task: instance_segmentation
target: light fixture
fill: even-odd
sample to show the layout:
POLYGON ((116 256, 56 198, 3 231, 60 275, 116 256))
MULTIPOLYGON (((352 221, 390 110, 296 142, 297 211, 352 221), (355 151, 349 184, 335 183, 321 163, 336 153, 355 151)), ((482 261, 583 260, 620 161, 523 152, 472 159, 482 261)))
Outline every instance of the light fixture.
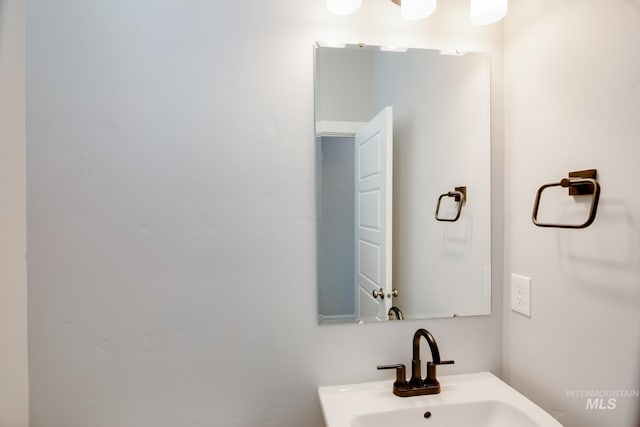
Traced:
POLYGON ((488 25, 496 22, 503 18, 506 15, 508 7, 508 0, 470 0, 470 10, 471 22, 476 25, 488 25))
POLYGON ((417 20, 425 18, 433 14, 436 8, 437 4, 437 0, 391 0, 395 3, 400 3, 401 9, 401 14, 405 19, 412 20, 417 20))
MULTIPOLYGON (((508 0, 470 0, 470 10, 471 22, 476 25, 487 25, 492 24, 500 20, 506 15, 508 8, 508 0)), ((433 14, 437 6, 437 0, 390 0, 401 7, 401 14, 405 19, 412 20, 417 20, 425 18, 433 14)), ((350 14, 355 12, 360 8, 362 0, 327 0, 327 7, 332 13, 342 15, 350 14)))
POLYGON ((350 14, 356 12, 360 8, 361 4, 361 0, 327 0, 327 7, 332 13, 340 15, 345 15, 350 14))

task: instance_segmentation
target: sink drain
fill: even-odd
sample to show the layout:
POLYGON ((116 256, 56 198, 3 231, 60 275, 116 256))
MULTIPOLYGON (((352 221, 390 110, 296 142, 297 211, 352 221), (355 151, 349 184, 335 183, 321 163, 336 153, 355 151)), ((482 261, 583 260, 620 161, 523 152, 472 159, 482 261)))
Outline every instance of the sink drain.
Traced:
POLYGON ((426 411, 423 416, 424 416, 425 420, 426 419, 430 418, 432 414, 431 413, 430 411, 426 411))

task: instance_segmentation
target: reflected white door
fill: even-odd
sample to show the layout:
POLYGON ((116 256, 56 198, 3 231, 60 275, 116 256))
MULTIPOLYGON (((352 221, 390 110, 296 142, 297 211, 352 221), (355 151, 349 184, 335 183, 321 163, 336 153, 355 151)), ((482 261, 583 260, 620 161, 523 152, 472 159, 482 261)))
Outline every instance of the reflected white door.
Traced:
POLYGON ((392 148, 392 107, 386 107, 355 135, 355 219, 356 313, 358 321, 379 321, 388 319, 387 313, 391 305, 391 299, 388 295, 391 291, 392 265, 392 148), (382 297, 375 297, 373 292, 382 290, 382 297))

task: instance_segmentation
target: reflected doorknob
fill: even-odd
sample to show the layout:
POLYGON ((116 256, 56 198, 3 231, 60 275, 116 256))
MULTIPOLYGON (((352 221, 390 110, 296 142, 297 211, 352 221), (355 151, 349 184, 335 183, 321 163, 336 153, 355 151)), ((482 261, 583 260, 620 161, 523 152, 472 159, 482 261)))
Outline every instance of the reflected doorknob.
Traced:
POLYGON ((398 297, 398 291, 397 289, 393 289, 391 293, 387 294, 388 299, 389 298, 391 298, 394 297, 392 298, 398 297))
POLYGON ((376 298, 384 299, 385 297, 385 296, 383 288, 378 289, 380 290, 373 290, 372 293, 373 297, 376 298))

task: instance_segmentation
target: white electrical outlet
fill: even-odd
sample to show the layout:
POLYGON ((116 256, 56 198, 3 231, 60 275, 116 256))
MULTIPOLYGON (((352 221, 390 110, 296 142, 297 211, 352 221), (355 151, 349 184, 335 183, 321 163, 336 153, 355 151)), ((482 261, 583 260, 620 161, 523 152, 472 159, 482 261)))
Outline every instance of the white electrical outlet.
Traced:
POLYGON ((514 274, 512 274, 511 283, 511 309, 528 317, 531 317, 531 278, 514 274))

